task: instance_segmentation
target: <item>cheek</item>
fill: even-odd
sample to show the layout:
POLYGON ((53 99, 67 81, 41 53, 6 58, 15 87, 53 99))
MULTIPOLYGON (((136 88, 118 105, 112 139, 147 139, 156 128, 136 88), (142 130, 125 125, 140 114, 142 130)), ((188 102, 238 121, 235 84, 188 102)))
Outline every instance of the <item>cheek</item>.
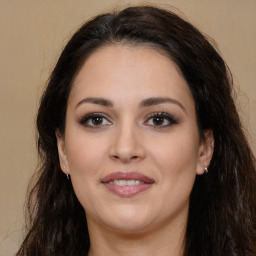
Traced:
POLYGON ((106 156, 106 148, 104 143, 100 142, 96 139, 92 139, 88 136, 81 136, 75 132, 76 135, 66 139, 66 150, 68 162, 69 167, 72 181, 75 190, 79 195, 83 191, 84 194, 86 194, 84 190, 88 190, 93 185, 98 185, 100 178, 100 171, 98 170, 102 170, 102 163, 106 162, 102 159, 106 156))
POLYGON ((86 212, 95 211, 96 208, 95 203, 95 199, 93 195, 99 187, 100 174, 102 169, 102 165, 105 161, 103 160, 104 152, 104 148, 95 141, 91 144, 91 140, 85 139, 81 139, 81 136, 79 139, 73 138, 72 143, 66 144, 68 145, 67 150, 68 159, 70 171, 72 184, 76 195, 79 201, 85 210, 86 212))
POLYGON ((73 175, 74 174, 84 175, 85 173, 89 174, 91 173, 95 173, 95 169, 104 155, 106 150, 104 146, 105 144, 101 139, 101 141, 94 136, 96 138, 92 138, 88 135, 85 135, 83 131, 78 131, 71 133, 70 131, 70 136, 66 138, 66 152, 70 169, 73 175))
POLYGON ((198 159, 198 147, 197 140, 195 140, 196 136, 194 137, 190 135, 184 136, 185 132, 182 136, 176 136, 167 140, 161 142, 161 146, 152 149, 151 154, 154 164, 157 168, 159 172, 159 179, 163 184, 163 188, 167 194, 171 192, 180 196, 184 193, 184 197, 189 196, 193 186, 196 174, 196 170, 198 159))
POLYGON ((162 196, 165 205, 159 202, 161 208, 163 212, 170 213, 168 212, 178 213, 188 206, 190 196, 194 183, 196 175, 196 166, 197 160, 196 147, 190 144, 186 140, 186 143, 177 143, 177 144, 173 141, 170 145, 162 148, 154 152, 154 163, 157 168, 159 172, 158 179, 161 189, 161 195, 158 196, 162 196))
POLYGON ((172 137, 158 141, 157 146, 151 148, 150 154, 157 165, 159 165, 160 169, 166 171, 170 174, 170 173, 177 174, 183 172, 196 171, 196 166, 198 159, 198 141, 188 134, 184 133, 183 136, 178 136, 172 137))

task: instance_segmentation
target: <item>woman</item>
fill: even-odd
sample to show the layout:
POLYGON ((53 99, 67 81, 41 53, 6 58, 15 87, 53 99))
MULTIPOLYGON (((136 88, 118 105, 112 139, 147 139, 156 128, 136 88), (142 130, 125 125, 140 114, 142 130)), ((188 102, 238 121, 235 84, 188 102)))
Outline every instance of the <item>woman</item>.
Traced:
POLYGON ((255 159, 247 143, 233 99, 232 78, 223 60, 212 46, 196 28, 169 11, 147 6, 143 7, 131 7, 117 13, 100 15, 83 25, 73 36, 63 51, 54 69, 42 98, 37 118, 38 138, 38 149, 42 162, 37 181, 29 195, 28 208, 29 225, 26 237, 17 255, 162 255, 211 256, 256 255, 256 194, 255 159))

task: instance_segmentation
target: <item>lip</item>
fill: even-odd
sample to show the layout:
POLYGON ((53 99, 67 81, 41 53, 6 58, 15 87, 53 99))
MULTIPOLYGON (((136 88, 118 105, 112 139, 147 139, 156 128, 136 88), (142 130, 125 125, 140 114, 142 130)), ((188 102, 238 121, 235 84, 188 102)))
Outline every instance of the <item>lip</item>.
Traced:
POLYGON ((101 181, 101 182, 109 191, 122 197, 130 197, 138 194, 150 188, 155 182, 154 180, 142 174, 135 172, 116 172, 108 175, 104 177, 101 181), (129 185, 121 186, 114 184, 112 184, 108 183, 115 180, 138 180, 142 182, 143 182, 143 184, 135 185, 129 185))

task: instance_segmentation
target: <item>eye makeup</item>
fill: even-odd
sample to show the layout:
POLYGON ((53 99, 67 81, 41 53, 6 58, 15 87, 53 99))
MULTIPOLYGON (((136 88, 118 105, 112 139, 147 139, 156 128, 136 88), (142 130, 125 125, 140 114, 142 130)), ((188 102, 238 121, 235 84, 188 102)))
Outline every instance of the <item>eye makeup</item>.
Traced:
MULTIPOLYGON (((165 128, 178 124, 177 118, 173 115, 170 114, 166 112, 153 112, 143 118, 145 121, 141 122, 145 125, 153 128, 160 129, 165 128)), ((105 126, 109 126, 113 124, 110 120, 110 118, 106 116, 107 115, 102 113, 96 112, 92 112, 94 113, 90 113, 83 116, 79 119, 79 123, 85 127, 92 128, 100 128, 105 126)))
POLYGON ((91 113, 82 117, 79 122, 82 125, 86 127, 96 128, 100 128, 102 126, 108 126, 112 124, 104 114, 100 113, 91 113))
POLYGON ((177 118, 172 115, 168 113, 164 112, 156 112, 151 114, 147 117, 147 120, 143 123, 146 125, 151 126, 155 128, 164 128, 169 127, 173 125, 178 124, 177 118))

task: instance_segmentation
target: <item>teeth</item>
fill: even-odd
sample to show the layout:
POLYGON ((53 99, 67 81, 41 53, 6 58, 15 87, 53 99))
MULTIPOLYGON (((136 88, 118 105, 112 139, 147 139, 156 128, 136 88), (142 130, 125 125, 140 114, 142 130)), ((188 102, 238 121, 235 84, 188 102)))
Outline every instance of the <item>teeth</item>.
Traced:
POLYGON ((144 184, 144 182, 137 180, 115 180, 108 183, 110 184, 114 184, 120 186, 132 186, 137 185, 144 184))
POLYGON ((114 183, 116 185, 123 186, 127 185, 127 181, 125 180, 115 180, 114 183))

